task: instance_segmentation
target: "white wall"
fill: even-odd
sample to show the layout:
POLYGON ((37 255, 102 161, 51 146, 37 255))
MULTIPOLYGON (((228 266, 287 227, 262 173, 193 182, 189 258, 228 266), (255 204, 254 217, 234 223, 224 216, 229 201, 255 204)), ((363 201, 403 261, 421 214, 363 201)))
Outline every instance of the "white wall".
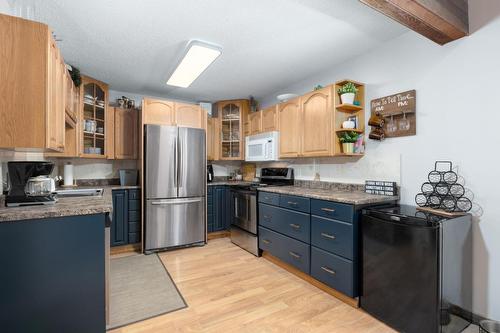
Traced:
POLYGON ((0 0, 0 13, 12 15, 13 11, 11 6, 9 2, 6 0, 0 0))
POLYGON ((497 93, 500 88, 500 1, 476 0, 470 2, 471 36, 444 46, 439 46, 412 32, 406 34, 346 63, 314 76, 295 85, 274 93, 263 99, 264 106, 274 104, 276 95, 283 92, 302 93, 309 91, 317 84, 325 85, 340 79, 349 78, 367 83, 367 108, 371 99, 411 89, 417 89, 417 136, 411 137, 388 139, 383 142, 368 141, 365 162, 371 162, 395 154, 401 154, 401 171, 402 203, 413 204, 415 195, 424 181, 435 160, 452 160, 458 168, 459 173, 467 180, 466 185, 475 195, 474 202, 482 208, 484 215, 475 219, 473 236, 474 244, 474 312, 500 321, 500 211, 498 186, 500 158, 498 154, 498 128, 500 121, 500 112, 497 93))

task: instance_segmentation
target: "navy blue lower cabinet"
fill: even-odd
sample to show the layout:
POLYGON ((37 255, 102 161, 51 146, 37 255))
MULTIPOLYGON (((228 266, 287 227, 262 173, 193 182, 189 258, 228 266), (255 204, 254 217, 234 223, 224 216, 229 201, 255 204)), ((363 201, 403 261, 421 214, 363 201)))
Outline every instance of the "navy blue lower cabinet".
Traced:
POLYGON ((221 231, 229 229, 230 225, 231 209, 231 195, 230 186, 209 186, 207 193, 207 223, 208 232, 212 232, 221 231))
POLYGON ((113 209, 111 229, 111 246, 115 246, 128 244, 128 194, 127 190, 112 190, 113 209))
POLYGON ((272 193, 261 191, 259 195, 259 210, 258 214, 259 236, 259 248, 310 275, 317 280, 346 295, 352 297, 358 297, 358 220, 358 215, 354 205, 295 196, 272 193))
POLYGON ((226 229, 226 215, 225 211, 226 207, 225 200, 225 193, 226 189, 222 186, 217 186, 214 191, 213 197, 214 213, 214 221, 213 225, 214 225, 213 231, 221 231, 226 229))
POLYGON ((287 263, 308 274, 310 273, 310 245, 291 238, 263 227, 259 227, 259 246, 262 250, 266 251, 287 263))
POLYGON ((354 272, 353 262, 349 260, 312 246, 311 249, 311 276, 329 286, 351 297, 357 296, 357 289, 354 284, 354 272))
POLYGON ((259 221, 260 225, 294 238, 306 243, 310 243, 310 215, 308 214, 281 208, 261 203, 259 206, 259 221))
POLYGON ((311 218, 311 245, 344 257, 351 260, 353 259, 354 246, 352 245, 358 242, 354 242, 353 225, 349 223, 342 222, 324 218, 313 216, 311 218))
POLYGON ((88 215, 27 220, 0 223, 0 261, 1 265, 0 284, 0 332, 61 332, 86 333, 91 332, 104 333, 106 329, 105 318, 105 214, 88 215))

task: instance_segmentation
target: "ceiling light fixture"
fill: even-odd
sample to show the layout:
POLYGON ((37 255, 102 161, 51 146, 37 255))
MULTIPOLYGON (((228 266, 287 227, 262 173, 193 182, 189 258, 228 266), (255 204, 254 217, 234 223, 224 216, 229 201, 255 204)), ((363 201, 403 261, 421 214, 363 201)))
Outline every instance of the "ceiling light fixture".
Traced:
POLYGON ((168 85, 185 88, 189 87, 221 54, 222 50, 220 47, 199 41, 191 41, 188 45, 186 53, 170 77, 167 82, 168 85))

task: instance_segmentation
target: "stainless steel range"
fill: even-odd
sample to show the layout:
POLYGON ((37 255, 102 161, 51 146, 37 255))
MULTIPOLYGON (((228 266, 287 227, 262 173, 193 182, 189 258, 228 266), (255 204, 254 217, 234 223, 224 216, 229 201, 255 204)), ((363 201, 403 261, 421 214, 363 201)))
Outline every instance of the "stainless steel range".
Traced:
POLYGON ((257 256, 259 255, 258 246, 257 221, 258 217, 257 204, 257 187, 268 186, 292 186, 294 182, 294 176, 293 169, 289 168, 263 168, 261 171, 260 183, 254 183, 250 185, 238 186, 234 186, 231 190, 231 241, 242 248, 257 256))

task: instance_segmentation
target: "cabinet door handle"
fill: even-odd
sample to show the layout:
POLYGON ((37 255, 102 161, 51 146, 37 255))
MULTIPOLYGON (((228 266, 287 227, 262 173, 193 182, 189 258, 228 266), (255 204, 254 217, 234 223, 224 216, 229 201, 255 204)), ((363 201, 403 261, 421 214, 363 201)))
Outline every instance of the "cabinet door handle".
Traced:
POLYGON ((271 242, 271 241, 264 239, 261 241, 265 244, 270 244, 271 242))
POLYGON ((299 203, 295 202, 288 201, 288 204, 293 206, 297 206, 298 204, 299 203))
POLYGON ((301 257, 301 256, 291 251, 289 251, 289 255, 290 255, 295 258, 298 259, 302 258, 301 257))
POLYGON ((300 229, 300 225, 291 223, 291 224, 288 225, 295 229, 297 230, 300 229))
POLYGON ((322 237, 334 240, 336 239, 336 236, 334 235, 329 234, 325 233, 321 233, 321 235, 322 237))
POLYGON ((335 209, 327 208, 321 208, 321 210, 327 212, 331 213, 335 212, 335 209))
POLYGON ((322 265, 321 269, 326 272, 332 275, 336 275, 336 271, 333 270, 323 266, 322 265))

